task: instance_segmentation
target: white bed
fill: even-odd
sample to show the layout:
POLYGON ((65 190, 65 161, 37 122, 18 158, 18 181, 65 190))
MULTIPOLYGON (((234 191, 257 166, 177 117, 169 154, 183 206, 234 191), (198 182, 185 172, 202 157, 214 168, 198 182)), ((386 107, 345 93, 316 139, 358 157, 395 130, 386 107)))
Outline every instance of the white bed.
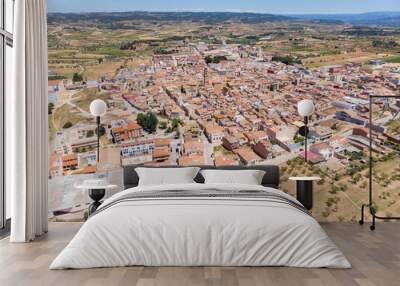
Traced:
POLYGON ((68 245, 51 264, 50 269, 109 267, 136 265, 153 266, 276 266, 350 268, 350 264, 316 221, 300 207, 295 199, 276 189, 261 186, 230 184, 193 184, 136 187, 126 190, 115 195, 104 202, 97 213, 86 222, 68 245), (153 194, 176 190, 184 195, 146 197, 146 192, 153 194), (216 192, 234 193, 241 191, 242 196, 238 197, 236 195, 219 197, 216 192), (252 192, 265 192, 266 197, 252 197, 252 192), (190 196, 194 192, 212 195, 190 196), (145 197, 136 197, 139 193, 145 197))

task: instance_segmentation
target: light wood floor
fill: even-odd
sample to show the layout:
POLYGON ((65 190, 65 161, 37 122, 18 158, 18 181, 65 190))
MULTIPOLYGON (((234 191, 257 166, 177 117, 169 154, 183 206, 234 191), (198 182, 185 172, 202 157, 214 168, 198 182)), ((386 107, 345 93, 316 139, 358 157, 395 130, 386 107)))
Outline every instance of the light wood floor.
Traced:
POLYGON ((349 270, 327 269, 307 269, 276 267, 161 267, 134 267, 102 269, 50 271, 48 267, 51 262, 73 236, 82 224, 76 223, 51 223, 48 235, 30 244, 10 244, 7 238, 0 241, 0 286, 8 286, 65 285, 70 286, 85 285, 130 285, 145 286, 162 285, 171 286, 190 285, 203 286, 224 285, 229 286, 296 285, 367 285, 380 285, 385 286, 400 285, 400 223, 379 223, 375 232, 370 232, 367 225, 362 227, 356 224, 323 224, 324 228, 354 266, 349 270))

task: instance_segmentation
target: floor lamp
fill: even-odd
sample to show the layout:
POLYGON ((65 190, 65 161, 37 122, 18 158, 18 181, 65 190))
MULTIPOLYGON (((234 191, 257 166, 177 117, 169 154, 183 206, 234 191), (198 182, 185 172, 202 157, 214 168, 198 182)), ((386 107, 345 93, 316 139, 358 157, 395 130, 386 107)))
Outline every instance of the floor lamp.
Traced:
POLYGON ((373 146, 372 131, 373 117, 372 108, 374 99, 387 99, 385 100, 394 99, 400 99, 400 95, 392 95, 388 96, 380 95, 369 95, 369 120, 368 124, 369 134, 369 197, 368 204, 363 204, 361 208, 361 218, 359 222, 360 226, 364 224, 364 208, 368 208, 370 213, 372 217, 372 223, 370 226, 370 230, 375 230, 376 219, 380 219, 383 220, 387 219, 400 220, 400 217, 384 217, 376 215, 376 209, 373 204, 373 180, 372 175, 373 161, 372 152, 373 146))
POLYGON ((105 102, 103 100, 97 99, 95 100, 93 100, 90 105, 90 111, 92 115, 96 117, 97 129, 96 128, 97 132, 97 162, 99 162, 100 141, 100 118, 105 114, 107 110, 107 106, 105 102))
POLYGON ((312 100, 303 100, 298 103, 298 112, 304 119, 304 126, 302 126, 299 130, 300 135, 304 137, 305 138, 304 143, 305 141, 304 157, 306 162, 308 161, 307 150, 307 143, 309 131, 308 126, 309 117, 314 113, 315 109, 315 108, 314 104, 312 100))

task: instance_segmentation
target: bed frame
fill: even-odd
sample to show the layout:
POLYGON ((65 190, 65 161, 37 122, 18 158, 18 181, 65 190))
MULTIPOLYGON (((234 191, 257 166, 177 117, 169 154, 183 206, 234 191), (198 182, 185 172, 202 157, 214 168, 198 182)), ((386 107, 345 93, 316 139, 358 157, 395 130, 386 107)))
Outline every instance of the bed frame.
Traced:
MULTIPOLYGON (((259 165, 255 166, 222 166, 218 167, 212 166, 196 166, 203 170, 207 169, 228 170, 261 170, 266 171, 262 181, 262 185, 266 187, 271 187, 277 189, 279 188, 280 177, 279 172, 279 167, 274 165, 259 165)), ((142 167, 157 168, 157 167, 138 165, 128 165, 123 168, 123 179, 124 189, 132 188, 138 186, 139 178, 135 170, 136 167, 142 167)), ((204 179, 200 173, 193 179, 198 183, 204 183, 204 179)), ((183 168, 180 166, 168 166, 163 168, 183 168)))

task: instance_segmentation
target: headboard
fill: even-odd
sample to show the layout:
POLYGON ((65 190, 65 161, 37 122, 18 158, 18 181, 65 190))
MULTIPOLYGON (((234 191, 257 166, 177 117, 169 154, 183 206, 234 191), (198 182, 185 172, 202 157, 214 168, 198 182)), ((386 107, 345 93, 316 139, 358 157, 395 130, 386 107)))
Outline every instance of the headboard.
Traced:
MULTIPOLYGON (((202 169, 200 170, 208 169, 231 170, 246 170, 253 169, 267 171, 263 178, 262 183, 263 186, 270 187, 278 189, 280 180, 279 167, 274 165, 267 165, 245 166, 222 166, 218 167, 205 165, 207 166, 196 166, 202 169)), ((156 167, 147 166, 139 165, 131 165, 123 167, 123 177, 124 189, 132 188, 138 186, 139 178, 135 170, 136 167, 141 167, 158 168, 156 167)), ((197 183, 204 183, 204 179, 200 173, 194 178, 197 183)), ((181 168, 183 167, 177 166, 165 166, 161 168, 181 168)))

